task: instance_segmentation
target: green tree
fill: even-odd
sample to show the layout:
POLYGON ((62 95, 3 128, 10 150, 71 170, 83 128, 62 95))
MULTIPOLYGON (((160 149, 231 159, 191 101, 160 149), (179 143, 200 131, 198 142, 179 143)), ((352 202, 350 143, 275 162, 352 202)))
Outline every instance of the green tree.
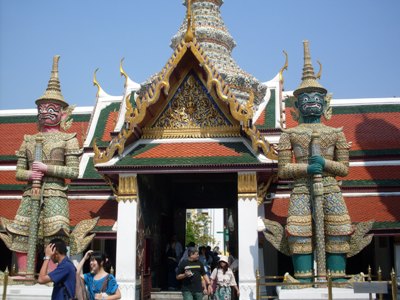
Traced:
POLYGON ((186 220, 186 235, 185 239, 187 244, 193 241, 197 245, 207 245, 214 244, 215 240, 209 233, 209 228, 211 221, 210 217, 204 214, 198 213, 200 214, 195 214, 186 220))

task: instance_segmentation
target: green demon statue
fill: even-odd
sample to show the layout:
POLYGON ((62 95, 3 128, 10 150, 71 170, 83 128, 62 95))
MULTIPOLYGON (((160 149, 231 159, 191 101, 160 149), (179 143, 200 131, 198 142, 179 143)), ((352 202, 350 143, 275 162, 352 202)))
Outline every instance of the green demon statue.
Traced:
POLYGON ((58 76, 58 64, 59 56, 55 56, 53 60, 53 66, 48 86, 43 96, 37 100, 39 133, 32 135, 26 135, 20 148, 16 153, 18 159, 16 173, 17 180, 28 182, 19 208, 13 221, 1 218, 2 224, 7 233, 0 236, 10 250, 16 252, 18 265, 20 274, 28 273, 33 277, 37 246, 47 244, 53 237, 58 237, 66 241, 71 247, 71 252, 80 252, 94 236, 84 237, 89 230, 93 229, 98 219, 91 220, 81 224, 74 232, 70 234, 69 218, 69 208, 68 204, 66 179, 74 179, 78 177, 79 169, 79 159, 81 152, 75 133, 62 132, 61 129, 67 130, 73 121, 68 119, 73 109, 65 101, 61 92, 58 76))
POLYGON ((295 105, 299 113, 299 126, 283 130, 278 146, 278 176, 282 179, 290 179, 294 181, 290 199, 287 222, 285 230, 278 224, 269 220, 265 220, 267 230, 265 236, 277 249, 292 257, 294 268, 294 276, 300 281, 311 282, 313 274, 314 256, 317 264, 316 274, 323 279, 329 271, 334 278, 338 279, 345 274, 346 266, 346 257, 356 254, 371 241, 371 237, 363 237, 373 223, 364 224, 358 228, 352 226, 351 222, 336 176, 344 177, 348 174, 349 164, 349 145, 341 128, 332 128, 321 123, 321 116, 329 118, 330 113, 327 92, 318 82, 312 65, 307 41, 304 41, 304 64, 302 81, 299 87, 294 91, 295 105), (353 234, 357 228, 358 234, 353 234))

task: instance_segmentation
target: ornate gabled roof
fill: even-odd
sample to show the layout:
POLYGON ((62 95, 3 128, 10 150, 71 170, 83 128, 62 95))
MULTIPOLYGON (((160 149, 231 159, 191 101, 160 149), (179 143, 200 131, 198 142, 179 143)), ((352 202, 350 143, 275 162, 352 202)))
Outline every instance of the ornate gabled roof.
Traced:
MULTIPOLYGON (((252 107, 254 98, 251 89, 249 92, 250 98, 245 105, 240 103, 211 62, 198 42, 194 39, 187 42, 183 39, 163 69, 158 75, 153 82, 142 95, 135 99, 135 108, 127 98, 126 103, 127 110, 125 114, 125 122, 117 137, 112 139, 105 151, 100 151, 97 146, 94 146, 95 154, 94 160, 96 164, 109 161, 117 152, 121 156, 127 144, 129 144, 141 137, 145 128, 154 122, 155 116, 159 116, 163 111, 187 75, 193 70, 203 82, 208 92, 213 95, 220 109, 226 112, 225 116, 231 119, 232 123, 228 125, 240 125, 242 130, 251 138, 254 149, 262 148, 265 154, 271 158, 275 158, 274 152, 266 140, 260 136, 256 128, 250 123, 254 112, 252 107)), ((240 132, 239 126, 237 131, 240 132)))
MULTIPOLYGON (((220 7, 224 1, 218 0, 192 0, 192 21, 194 24, 194 33, 198 42, 204 50, 210 61, 222 77, 227 85, 229 85, 231 91, 239 102, 244 103, 250 98, 249 89, 254 93, 254 105, 257 107, 264 97, 267 88, 262 84, 253 76, 244 71, 240 68, 232 57, 231 53, 236 44, 225 25, 220 13, 220 7)), ((185 18, 177 34, 172 37, 171 44, 171 48, 175 50, 186 33, 187 25, 187 18, 185 18)), ((187 5, 185 0, 183 5, 187 5)))

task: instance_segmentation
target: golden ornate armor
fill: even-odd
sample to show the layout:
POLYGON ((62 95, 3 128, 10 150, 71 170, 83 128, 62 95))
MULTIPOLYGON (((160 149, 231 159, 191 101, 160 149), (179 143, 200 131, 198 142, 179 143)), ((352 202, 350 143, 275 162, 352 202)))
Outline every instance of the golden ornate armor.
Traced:
POLYGON ((319 123, 314 124, 301 124, 295 128, 284 130, 278 146, 278 176, 283 179, 294 179, 294 185, 291 195, 286 230, 291 254, 312 253, 312 206, 310 194, 312 194, 312 177, 307 172, 312 132, 317 131, 320 135, 321 156, 325 159, 325 166, 322 175, 325 230, 326 238, 326 251, 332 253, 349 253, 349 237, 352 232, 351 222, 338 184, 335 178, 337 176, 346 176, 348 172, 349 158, 349 146, 341 129, 329 127, 319 123))
MULTIPOLYGON (((78 177, 79 167, 79 157, 81 153, 75 133, 50 132, 48 133, 40 133, 43 137, 43 162, 48 166, 48 170, 42 181, 41 192, 42 198, 40 219, 38 236, 41 241, 45 243, 57 236, 65 238, 69 236, 69 213, 67 197, 67 186, 64 179, 73 179, 78 177)), ((30 198, 32 194, 32 181, 29 181, 29 170, 31 170, 34 159, 35 139, 36 135, 26 135, 20 148, 17 152, 18 159, 16 176, 18 180, 29 182, 23 194, 22 200, 14 221, 7 224, 6 229, 12 238, 9 247, 12 251, 26 253, 28 248, 28 243, 30 216, 30 198)))

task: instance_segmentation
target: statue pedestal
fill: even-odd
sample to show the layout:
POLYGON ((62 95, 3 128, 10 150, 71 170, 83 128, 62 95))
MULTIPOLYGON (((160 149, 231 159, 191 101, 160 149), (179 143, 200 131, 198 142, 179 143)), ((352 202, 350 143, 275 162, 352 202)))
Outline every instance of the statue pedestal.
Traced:
MULTIPOLYGON (((36 300, 47 300, 51 298, 53 287, 45 285, 36 284, 31 286, 23 285, 7 285, 7 295, 6 299, 9 300, 29 300, 27 299, 36 300)), ((0 292, 0 299, 3 295, 3 287, 1 287, 0 292)))
MULTIPOLYGON (((278 298, 281 300, 296 300, 300 299, 305 300, 315 300, 324 299, 324 300, 328 299, 328 288, 316 288, 294 289, 283 289, 279 287, 277 289, 278 298)), ((358 300, 369 299, 369 294, 359 293, 354 293, 353 289, 347 288, 333 288, 332 293, 333 299, 349 300, 353 300, 357 299, 358 300)), ((372 299, 375 299, 376 295, 372 293, 372 299)))

